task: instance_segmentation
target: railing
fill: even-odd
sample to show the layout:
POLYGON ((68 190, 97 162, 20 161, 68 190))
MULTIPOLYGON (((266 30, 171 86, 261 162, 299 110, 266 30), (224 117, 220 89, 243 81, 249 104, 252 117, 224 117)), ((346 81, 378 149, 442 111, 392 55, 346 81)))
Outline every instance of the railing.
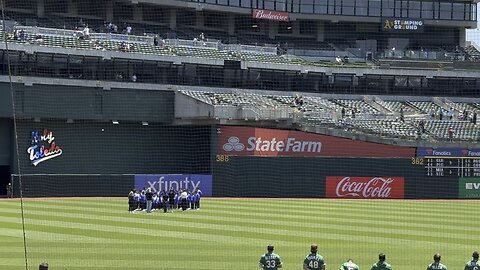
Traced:
MULTIPOLYGON (((212 41, 173 39, 162 40, 163 44, 172 46, 234 51, 238 51, 248 53, 253 53, 273 55, 277 54, 277 47, 272 45, 262 46, 235 44, 226 45, 217 40, 212 41)), ((462 52, 456 52, 417 50, 386 50, 379 53, 379 57, 386 59, 432 60, 436 61, 440 60, 449 61, 465 61, 465 54, 462 52)), ((122 42, 153 45, 155 37, 149 36, 139 36, 122 34, 102 33, 91 33, 90 38, 97 40, 122 42)), ((60 37, 75 37, 81 35, 82 31, 76 30, 47 28, 31 26, 16 26, 15 29, 22 30, 29 35, 55 36, 60 37)), ((354 56, 351 51, 319 50, 305 50, 293 49, 288 52, 293 55, 320 57, 354 56)))
POLYGON ((240 120, 278 120, 291 118, 293 113, 293 109, 287 106, 283 107, 284 106, 273 108, 275 107, 270 107, 266 108, 253 105, 242 105, 238 106, 230 105, 214 105, 214 117, 219 119, 240 120))
POLYGON ((232 51, 239 51, 249 53, 274 54, 277 54, 277 48, 274 46, 257 46, 251 45, 233 44, 229 44, 231 45, 226 45, 225 44, 224 49, 232 51))
POLYGON ((380 53, 380 58, 389 59, 399 59, 399 60, 403 59, 424 60, 432 60, 439 61, 437 60, 458 61, 465 61, 465 54, 461 52, 445 52, 439 51, 417 50, 386 50, 380 53))
MULTIPOLYGON (((62 37, 74 37, 83 32, 78 30, 61 29, 47 28, 31 26, 16 26, 15 29, 18 30, 23 30, 26 34, 33 35, 51 36, 62 37)), ((106 40, 123 42, 134 43, 147 44, 154 45, 154 38, 147 36, 140 36, 120 34, 104 33, 91 33, 90 38, 98 40, 106 40)))
POLYGON ((213 49, 219 49, 220 42, 203 41, 199 40, 192 40, 172 39, 166 39, 162 41, 165 45, 181 47, 194 47, 198 48, 198 47, 202 48, 213 49))

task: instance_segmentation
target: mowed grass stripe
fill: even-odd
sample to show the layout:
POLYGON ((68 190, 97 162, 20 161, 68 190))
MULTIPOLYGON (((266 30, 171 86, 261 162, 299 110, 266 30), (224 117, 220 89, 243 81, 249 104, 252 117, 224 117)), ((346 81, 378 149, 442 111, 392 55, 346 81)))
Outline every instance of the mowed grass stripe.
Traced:
MULTIPOLYGON (((243 226, 247 226, 252 228, 263 227, 265 223, 264 219, 231 218, 220 218, 213 216, 200 216, 197 211, 194 215, 188 215, 193 212, 180 213, 173 217, 169 214, 165 215, 156 213, 151 215, 158 215, 157 219, 147 218, 146 214, 141 213, 125 216, 99 216, 90 214, 80 216, 66 212, 51 212, 50 214, 46 211, 36 211, 26 215, 30 218, 40 217, 48 215, 50 220, 68 220, 82 223, 91 222, 105 223, 106 222, 132 222, 128 226, 135 227, 140 223, 161 226, 167 225, 180 226, 190 226, 193 221, 197 227, 216 228, 216 225, 224 225, 235 231, 242 230, 243 226), (137 217, 143 214, 143 217, 137 217)), ((326 229, 330 227, 347 230, 356 229, 366 232, 370 232, 374 231, 371 221, 357 221, 349 219, 341 220, 333 219, 322 217, 316 217, 313 221, 319 220, 319 223, 305 223, 296 219, 280 220, 275 220, 276 224, 285 228, 290 227, 295 230, 301 229, 308 230, 315 228, 321 228, 326 229)), ((396 231, 405 231, 405 234, 413 229, 421 235, 432 232, 428 216, 424 223, 394 222, 379 222, 375 221, 375 225, 389 228, 396 231)), ((477 226, 450 226, 436 223, 442 229, 441 231, 452 236, 475 230, 477 226)), ((4 211, 0 216, 8 216, 4 211)), ((385 232, 390 233, 390 231, 385 232)))
MULTIPOLYGON (((455 237, 459 239, 464 239, 464 235, 457 233, 460 229, 447 229, 442 227, 442 232, 433 232, 428 229, 428 224, 422 223, 425 227, 424 230, 418 230, 413 233, 411 231, 412 226, 408 226, 407 228, 399 228, 398 223, 396 227, 384 228, 382 231, 381 236, 385 237, 389 234, 395 232, 396 235, 438 237, 436 238, 448 237, 455 237)), ((375 234, 378 230, 373 228, 371 223, 364 224, 366 227, 360 227, 359 224, 352 224, 348 225, 342 224, 334 224, 328 223, 328 226, 324 224, 309 225, 306 230, 316 227, 316 228, 326 230, 328 231, 341 230, 341 233, 348 234, 353 234, 350 232, 362 232, 365 236, 369 236, 369 232, 375 234)), ((256 226, 252 225, 248 228, 234 225, 235 222, 223 221, 221 225, 217 225, 218 221, 219 220, 211 221, 202 220, 203 223, 196 223, 198 228, 205 228, 221 230, 228 230, 236 232, 247 231, 256 226)), ((107 218, 103 216, 83 215, 80 220, 71 219, 72 222, 88 223, 97 221, 120 222, 125 222, 126 217, 113 217, 107 218)), ((147 222, 153 225, 160 225, 162 226, 171 225, 175 227, 190 227, 192 220, 190 220, 191 216, 187 217, 186 216, 178 217, 175 218, 187 218, 187 224, 182 224, 177 221, 163 220, 161 218, 157 220, 144 220, 143 225, 147 222)), ((293 231, 297 231, 305 227, 305 223, 299 222, 294 223, 282 222, 283 229, 290 229, 293 231)), ((49 220, 53 216, 57 216, 64 220, 68 217, 72 217, 72 215, 68 213, 63 214, 59 212, 50 213, 49 220)), ((139 227, 138 217, 129 217, 129 219, 133 219, 133 224, 121 223, 130 227, 139 227)), ((247 220, 246 223, 257 225, 259 227, 263 224, 263 220, 257 220, 256 223, 251 220, 247 220)), ((471 227, 463 229, 467 231, 475 229, 476 228, 471 227)))
MULTIPOLYGON (((410 218, 407 222, 410 224, 414 223, 422 225, 426 223, 425 217, 427 214, 429 218, 433 220, 438 220, 438 218, 445 220, 444 225, 456 226, 456 220, 450 218, 458 215, 459 211, 456 209, 455 213, 450 215, 447 208, 442 209, 443 211, 434 214, 430 208, 426 208, 426 212, 414 211, 409 210, 406 212, 410 218)), ((389 215, 393 212, 395 215, 385 217, 382 221, 386 219, 390 219, 392 223, 397 223, 398 228, 402 227, 403 213, 401 209, 389 209, 389 212, 382 212, 377 209, 352 209, 342 209, 352 218, 356 218, 371 214, 372 216, 377 215, 389 215)), ((298 211, 298 209, 294 209, 298 215, 291 215, 286 208, 278 210, 282 217, 287 216, 297 219, 302 219, 299 215, 304 216, 310 212, 315 212, 318 214, 322 214, 326 215, 332 212, 342 212, 320 206, 308 211, 298 211)), ((330 214, 329 218, 331 222, 340 222, 345 219, 344 215, 339 214, 335 216, 330 214), (339 220, 335 221, 338 216, 339 220)), ((242 210, 247 211, 252 208, 247 205, 240 209, 236 203, 234 213, 237 215, 241 214, 242 210)), ((96 200, 93 203, 88 201, 89 205, 85 208, 100 209, 95 204, 100 200, 96 200)), ((265 217, 263 218, 275 219, 271 210, 269 215, 265 216, 265 212, 257 214, 265 217)), ((472 226, 477 226, 476 221, 470 219, 467 222, 472 226)), ((70 206, 69 209, 76 210, 80 210, 85 207, 77 207, 70 206)), ((108 214, 109 210, 103 209, 101 212, 108 214)), ((216 204, 211 204, 212 210, 215 210, 216 204)), ((81 202, 85 203, 85 200, 78 200, 74 203, 81 202)), ((249 217, 255 214, 252 212, 248 212, 249 217)), ((43 207, 36 203, 34 207, 43 207)), ((216 211, 213 216, 218 214, 216 211)), ((116 199, 120 202, 125 200, 120 200, 116 199)), ((84 209, 87 211, 92 211, 88 209, 84 209)), ((234 209, 228 209, 229 211, 234 209)))
MULTIPOLYGON (((462 239, 462 237, 457 237, 459 235, 457 234, 445 231, 440 232, 443 236, 430 235, 426 235, 422 232, 420 232, 413 234, 406 232, 396 229, 398 230, 382 230, 381 236, 385 238, 390 234, 390 237, 401 238, 404 236, 414 237, 419 236, 427 236, 431 238, 436 238, 433 240, 438 240, 444 238, 456 237, 462 239)), ((351 234, 353 227, 339 226, 335 226, 335 230, 342 234, 351 234)), ((376 232, 371 230, 372 226, 368 226, 367 229, 363 228, 358 228, 354 231, 358 232, 358 231, 362 232, 364 236, 373 236, 376 232)), ((334 230, 329 226, 322 226, 317 225, 318 229, 323 229, 328 232, 334 230)), ((226 225, 220 226, 213 226, 207 225, 207 227, 212 227, 212 229, 215 229, 224 231, 226 225)), ((233 230, 236 232, 245 231, 240 227, 231 226, 231 229, 229 226, 229 231, 233 230)), ((277 234, 287 234, 284 226, 283 231, 276 231, 277 234)), ((299 229, 296 225, 293 233, 288 231, 288 234, 295 234, 294 232, 299 229)), ((181 224, 174 224, 180 227, 186 226, 181 224)), ((197 222, 197 227, 202 227, 200 223, 200 226, 197 222)), ((297 237, 301 235, 296 234, 297 237)), ((292 226, 291 224, 286 226, 292 226)))
MULTIPOLYGON (((353 231, 353 233, 358 233, 358 231, 363 232, 363 237, 383 236, 383 238, 404 238, 406 235, 408 239, 420 235, 422 240, 425 239, 430 238, 430 241, 443 241, 442 238, 448 238, 457 236, 457 234, 448 233, 444 231, 441 232, 443 236, 439 236, 430 234, 421 233, 413 235, 407 233, 407 234, 397 231, 393 234, 391 230, 383 229, 381 234, 376 233, 369 230, 359 229, 353 231)), ((339 232, 343 234, 352 234, 352 230, 343 228, 339 232)), ((331 228, 323 226, 322 228, 328 232, 333 231, 331 228)), ((243 231, 240 229, 236 229, 235 232, 243 231)), ((278 234, 286 234, 281 232, 275 232, 278 234)), ((463 237, 456 237, 460 239, 463 237)), ((218 230, 222 230, 219 227, 218 230)), ((294 233, 293 235, 299 235, 294 233)), ((291 235, 292 233, 288 233, 291 235)))
MULTIPOLYGON (((293 205, 285 200, 286 204, 273 203, 269 203, 269 200, 258 200, 263 203, 259 205, 257 203, 229 204, 225 205, 220 203, 212 203, 208 206, 213 210, 219 208, 226 208, 239 211, 251 209, 271 209, 273 213, 296 212, 307 212, 322 211, 322 213, 335 212, 345 213, 349 215, 358 213, 363 214, 390 215, 394 213, 398 215, 420 216, 426 213, 433 216, 440 217, 458 216, 458 214, 462 214, 469 215, 473 209, 472 207, 462 210, 455 207, 455 203, 446 204, 441 207, 437 206, 433 207, 421 207, 422 202, 418 202, 409 208, 404 207, 403 205, 399 206, 398 203, 390 204, 386 205, 383 207, 370 204, 366 204, 361 200, 348 200, 351 205, 345 205, 342 203, 334 203, 330 201, 324 202, 321 200, 317 200, 310 204, 293 205)), ((299 201, 300 203, 305 201, 299 201)))
MULTIPOLYGON (((316 236, 323 239, 338 240, 347 238, 351 240, 370 242, 381 242, 401 239, 404 241, 411 240, 429 242, 444 242, 450 238, 454 237, 460 240, 460 244, 466 239, 470 239, 470 236, 444 233, 440 236, 436 235, 426 235, 420 232, 411 233, 410 231, 405 232, 383 229, 379 232, 373 226, 365 229, 361 228, 354 229, 353 227, 346 229, 333 228, 329 226, 318 225, 318 229, 322 229, 322 233, 316 233, 316 236)), ((111 233, 131 234, 135 230, 134 235, 139 234, 143 235, 166 236, 162 234, 158 235, 151 232, 151 226, 140 223, 136 223, 132 224, 124 222, 114 222, 119 226, 114 226, 99 224, 92 224, 87 220, 74 220, 71 222, 67 222, 59 220, 45 221, 36 220, 35 224, 41 224, 42 229, 49 225, 68 229, 72 228, 93 231, 100 231, 108 233, 99 233, 95 234, 111 239, 111 233), (130 228, 125 228, 126 223, 130 228)), ((288 228, 284 226, 280 229, 273 230, 262 228, 255 230, 254 228, 238 227, 230 228, 230 226, 222 225, 207 226, 199 228, 197 223, 196 233, 215 232, 214 240, 217 241, 218 236, 231 237, 232 233, 236 235, 245 234, 248 230, 256 238, 262 239, 266 237, 270 239, 274 236, 282 236, 290 241, 290 238, 306 238, 311 237, 311 230, 300 230, 292 226, 288 228)), ((164 231, 172 232, 174 228, 180 229, 180 234, 185 234, 181 228, 187 228, 192 224, 171 224, 171 228, 165 229, 168 223, 159 226, 164 231)), ((39 225, 33 228, 29 225, 29 230, 38 230, 39 225)), ((34 220, 27 220, 27 224, 34 223, 34 220)), ((92 234, 85 232, 85 235, 92 234)), ((449 244, 454 244, 450 240, 449 244)))
MULTIPOLYGON (((283 222, 280 224, 278 220, 277 224, 282 226, 283 231, 289 230, 287 233, 277 230, 276 233, 282 234, 292 234, 298 236, 299 231, 310 231, 312 228, 321 229, 326 232, 331 233, 338 231, 343 234, 354 235, 358 233, 363 233, 363 236, 380 236, 384 238, 389 238, 389 235, 412 237, 428 237, 437 239, 446 238, 470 239, 470 236, 461 233, 456 228, 448 230, 442 227, 442 231, 432 231, 424 224, 425 228, 415 230, 411 230, 411 225, 409 228, 387 227, 383 228, 379 234, 377 227, 372 226, 377 224, 368 223, 364 226, 360 226, 354 222, 348 225, 344 222, 343 224, 322 223, 312 224, 306 224, 302 222, 283 222)), ((148 228, 154 226, 172 226, 178 228, 190 227, 192 221, 185 215, 181 217, 187 220, 176 220, 167 219, 160 217, 157 219, 143 219, 143 222, 139 223, 138 218, 131 215, 127 218, 122 216, 112 217, 89 215, 85 215, 80 218, 78 216, 59 212, 51 213, 47 218, 46 213, 32 214, 27 215, 29 219, 38 219, 35 224, 50 224, 53 222, 59 222, 68 221, 76 223, 115 224, 123 227, 140 228, 148 228)), ((202 223, 196 222, 196 227, 200 229, 209 229, 221 231, 245 232, 253 230, 262 231, 264 223, 264 220, 256 220, 256 223, 251 220, 244 223, 245 226, 239 226, 238 222, 222 221, 221 223, 217 220, 202 220, 202 223)), ((475 227, 465 228, 465 231, 470 231, 475 229, 475 227)), ((320 216, 317 221, 323 221, 320 216)))
MULTIPOLYGON (((87 237, 89 236, 104 240, 121 238, 129 240, 135 240, 136 238, 144 236, 152 238, 151 241, 157 241, 153 238, 163 238, 168 237, 189 239, 202 241, 217 242, 238 242, 247 244, 254 242, 258 243, 274 238, 275 235, 264 233, 251 233, 244 236, 238 231, 231 231, 223 229, 202 228, 198 228, 175 226, 165 226, 155 228, 151 226, 145 229, 143 224, 136 224, 132 227, 126 227, 101 224, 58 221, 49 222, 44 220, 40 222, 33 220, 26 219, 27 227, 28 232, 51 233, 51 237, 56 239, 57 233, 63 240, 65 235, 69 234, 80 237, 83 236, 87 237), (56 232, 51 232, 53 227, 56 232), (190 228, 187 230, 184 228, 190 228)), ((7 217, 3 222, 6 226, 13 226, 14 222, 10 223, 7 217)))
MULTIPOLYGON (((361 209, 367 211, 389 211, 398 204, 398 200, 351 200, 347 199, 335 200, 324 199, 318 200, 293 200, 239 199, 226 199, 204 198, 201 203, 207 203, 209 207, 215 207, 219 205, 223 207, 243 208, 253 209, 263 207, 277 209, 279 205, 284 209, 290 209, 319 208, 333 210, 339 209, 354 210, 361 209)), ((444 209, 453 207, 457 213, 462 213, 469 214, 472 210, 471 204, 467 201, 452 201, 436 201, 400 201, 405 204, 397 210, 403 212, 428 212, 442 214, 444 209)), ((127 208, 127 200, 115 198, 113 203, 104 199, 73 199, 70 201, 56 199, 50 200, 35 200, 29 201, 28 199, 24 202, 26 206, 35 205, 51 204, 90 207, 98 207, 104 211, 110 206, 116 208, 127 208)))
MULTIPOLYGON (((367 212, 360 212, 358 216, 345 215, 345 209, 362 209, 361 201, 352 201, 353 206, 341 207, 347 202, 341 200, 333 207, 317 206, 318 200, 313 200, 308 211, 296 211, 302 208, 305 201, 298 205, 289 201, 289 208, 282 207, 283 201, 271 201, 271 206, 255 203, 225 203, 206 200, 202 205, 202 210, 183 213, 147 215, 143 213, 131 214, 126 213, 126 200, 113 199, 108 203, 99 203, 95 200, 77 204, 71 202, 46 204, 26 209, 27 237, 37 234, 45 236, 42 240, 29 239, 30 260, 41 261, 47 256, 50 262, 58 266, 54 269, 75 269, 74 262, 78 260, 73 252, 61 252, 65 250, 78 248, 78 252, 93 247, 91 256, 81 256, 82 265, 97 269, 125 269, 113 263, 108 266, 111 261, 118 260, 136 269, 152 265, 144 258, 150 254, 146 249, 157 250, 158 269, 191 269, 186 265, 178 266, 185 259, 180 255, 175 256, 175 251, 181 253, 187 250, 204 250, 203 255, 191 254, 192 261, 201 263, 199 269, 254 269, 259 256, 267 243, 275 243, 286 263, 285 269, 298 269, 311 241, 319 241, 329 264, 334 267, 353 254, 364 267, 373 262, 378 251, 386 251, 396 270, 408 270, 424 266, 435 250, 448 255, 444 257, 450 268, 460 268, 471 251, 477 243, 469 241, 476 230, 469 231, 474 226, 464 225, 463 214, 453 211, 449 213, 458 226, 463 226, 464 230, 454 230, 454 223, 448 223, 450 228, 442 227, 446 219, 435 220, 435 224, 430 224, 428 208, 434 204, 425 207, 425 221, 418 229, 409 225, 410 202, 400 201, 389 201, 393 215, 398 207, 400 213, 396 219, 386 221, 394 224, 378 225, 378 220, 384 220, 382 215, 372 216, 367 212), (220 235, 232 235, 237 238, 230 241, 207 241, 185 238, 183 231, 202 235, 210 224, 220 226, 220 230, 210 229, 220 235), (154 231, 161 230, 170 219, 174 228, 166 232, 169 236, 162 237, 156 236, 154 231), (442 236, 453 233, 441 239, 417 236, 430 230, 442 236), (411 229, 413 238, 403 235, 411 229), (233 251, 243 255, 230 258, 233 251), (195 229, 196 224, 205 227, 199 231, 195 229), (225 258, 234 259, 233 263, 224 262, 225 258), (131 257, 124 255, 130 249, 132 253, 131 257), (171 251, 167 256, 162 253, 167 250, 171 251), (399 260, 398 255, 409 259, 399 260), (403 203, 408 204, 408 209, 403 208, 403 203), (362 223, 355 227, 355 220, 362 223), (373 236, 362 231, 367 229, 373 236), (111 247, 105 244, 112 240, 111 247), (131 234, 131 229, 139 231, 131 234), (271 208, 274 214, 268 215, 271 208), (394 225, 400 221, 402 226, 394 225), (311 209, 314 215, 308 215, 311 209), (239 205, 246 210, 238 209, 239 205), (383 229, 391 230, 385 233, 383 229)), ((12 226, 13 233, 18 233, 19 219, 10 207, 3 208, 3 202, 0 202, 0 225, 12 226), (2 209, 7 209, 8 213, 1 213, 2 209)), ((0 261, 0 269, 15 269, 16 265, 8 268, 0 261)), ((469 207, 473 209, 476 205, 472 203, 469 207)), ((443 207, 442 202, 437 208, 443 207)))
MULTIPOLYGON (((318 215, 326 215, 332 222, 336 217, 343 221, 348 214, 348 218, 359 218, 368 215, 375 216, 384 215, 382 220, 389 220, 396 223, 400 223, 405 220, 402 214, 408 214, 409 218, 408 223, 412 223, 425 224, 425 215, 434 220, 442 219, 445 225, 450 224, 456 225, 456 220, 449 217, 458 217, 458 211, 453 211, 449 214, 448 209, 443 209, 442 213, 434 213, 431 211, 412 213, 410 210, 405 212, 398 208, 394 208, 390 209, 390 212, 383 212, 373 209, 370 212, 365 209, 359 209, 353 210, 343 209, 344 211, 328 209, 324 207, 314 208, 306 210, 296 209, 292 209, 293 213, 286 209, 273 209, 266 212, 252 210, 247 206, 240 208, 236 205, 234 209, 225 207, 218 207, 218 204, 208 205, 213 209, 213 215, 217 215, 219 212, 214 210, 224 211, 227 215, 230 210, 232 214, 239 215, 244 214, 250 216, 262 216, 267 219, 271 219, 288 217, 298 219, 304 219, 309 218, 307 214, 315 213, 318 215)), ((93 212, 101 212, 107 215, 115 209, 103 209, 99 211, 94 210, 98 208, 91 204, 90 207, 85 207, 71 206, 66 209, 76 212, 83 211, 84 213, 93 212)), ((57 205, 55 206, 47 206, 38 204, 34 204, 33 208, 37 209, 46 207, 50 209, 65 209, 57 205)), ((474 219, 469 219, 464 222, 475 227, 477 223, 474 219)), ((26 209, 26 213, 28 213, 28 209, 26 209)))

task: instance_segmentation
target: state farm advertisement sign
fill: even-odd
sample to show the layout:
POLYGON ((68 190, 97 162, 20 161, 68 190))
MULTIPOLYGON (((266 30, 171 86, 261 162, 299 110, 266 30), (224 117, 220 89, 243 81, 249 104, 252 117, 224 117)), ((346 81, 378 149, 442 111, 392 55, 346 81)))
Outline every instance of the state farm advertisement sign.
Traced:
POLYGON ((266 10, 253 9, 252 13, 252 17, 256 19, 262 19, 280 21, 289 21, 289 14, 286 12, 282 12, 266 10))
POLYGON ((249 127, 222 126, 218 128, 218 154, 230 155, 253 156, 292 156, 315 157, 376 157, 399 158, 410 158, 415 156, 415 148, 386 145, 341 138, 297 131, 268 129, 249 127))
POLYGON ((326 198, 354 198, 377 199, 400 199, 404 198, 404 177, 361 177, 339 176, 327 176, 326 181, 326 198))

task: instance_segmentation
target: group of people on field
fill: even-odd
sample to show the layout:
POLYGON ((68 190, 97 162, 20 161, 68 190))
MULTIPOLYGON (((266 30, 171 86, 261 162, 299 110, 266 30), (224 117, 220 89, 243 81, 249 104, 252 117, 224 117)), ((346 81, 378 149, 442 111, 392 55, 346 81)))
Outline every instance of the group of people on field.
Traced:
MULTIPOLYGON (((274 246, 270 244, 267 248, 267 253, 262 255, 259 261, 259 268, 266 270, 275 270, 282 267, 283 263, 279 255, 274 252, 274 246)), ((323 257, 318 252, 318 246, 314 243, 311 247, 310 253, 306 256, 303 262, 303 270, 313 270, 315 269, 326 270, 326 264, 323 257)), ((377 262, 373 264, 370 270, 392 270, 392 266, 386 262, 386 256, 384 253, 380 253, 377 262)), ((479 253, 475 250, 472 255, 472 259, 465 264, 464 270, 480 270, 479 253)), ((441 255, 437 253, 433 257, 434 261, 427 266, 426 270, 447 270, 447 267, 441 263, 441 255)), ((354 263, 352 259, 349 259, 340 266, 339 270, 359 270, 359 266, 354 263)))
POLYGON ((133 189, 129 192, 128 196, 129 212, 144 211, 150 213, 154 210, 162 210, 165 212, 171 212, 176 209, 183 210, 200 210, 200 200, 202 196, 201 190, 197 188, 192 192, 188 190, 177 190, 171 189, 168 191, 161 191, 155 192, 150 188, 145 188, 140 191, 133 189))

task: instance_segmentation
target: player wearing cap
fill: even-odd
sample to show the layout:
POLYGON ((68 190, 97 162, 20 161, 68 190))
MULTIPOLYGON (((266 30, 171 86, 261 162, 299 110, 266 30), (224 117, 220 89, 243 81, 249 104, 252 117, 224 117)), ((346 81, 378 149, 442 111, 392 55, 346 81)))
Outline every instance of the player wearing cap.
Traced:
POLYGON ((372 265, 371 270, 392 270, 392 266, 388 263, 384 260, 386 260, 386 256, 384 253, 380 253, 379 256, 379 261, 376 263, 372 265))
POLYGON ((270 244, 267 248, 267 253, 261 256, 259 263, 259 267, 265 270, 275 270, 279 268, 282 268, 282 262, 280 256, 274 253, 274 246, 270 244))
POLYGON ((447 268, 444 264, 440 263, 441 257, 441 255, 437 253, 433 256, 434 262, 429 265, 428 264, 427 270, 447 270, 447 268))
POLYGON ((359 266, 358 265, 354 263, 352 259, 348 259, 347 261, 340 266, 339 270, 359 270, 359 266))
POLYGON ((474 251, 472 255, 472 259, 466 263, 464 270, 480 270, 480 264, 478 260, 479 259, 479 255, 478 251, 474 251))
POLYGON ((147 213, 151 213, 152 209, 153 201, 153 192, 151 188, 148 188, 145 193, 146 201, 146 211, 147 213))
POLYGON ((8 184, 6 187, 7 194, 7 198, 13 198, 13 190, 12 185, 13 184, 9 183, 8 184))
POLYGON ((325 264, 324 259, 321 255, 317 254, 318 248, 319 247, 315 244, 314 243, 311 247, 310 254, 307 255, 304 260, 303 265, 303 269, 305 270, 309 270, 318 269, 325 270, 325 264))

